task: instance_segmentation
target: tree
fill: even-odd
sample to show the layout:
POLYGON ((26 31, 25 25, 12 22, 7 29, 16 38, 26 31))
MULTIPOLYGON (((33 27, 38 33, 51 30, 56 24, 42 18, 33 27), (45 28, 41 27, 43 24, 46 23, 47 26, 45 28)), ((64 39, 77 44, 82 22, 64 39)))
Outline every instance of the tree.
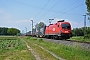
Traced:
POLYGON ((88 19, 90 20, 90 0, 86 0, 86 2, 85 2, 87 6, 87 11, 88 11, 87 15, 89 16, 88 19))
MULTIPOLYGON (((80 27, 82 28, 74 28, 72 31, 73 36, 84 36, 84 27, 80 27)), ((89 35, 90 37, 90 27, 86 27, 86 35, 89 35)))
POLYGON ((19 30, 15 28, 8 28, 8 29, 7 33, 11 35, 17 35, 15 34, 20 33, 20 30, 19 30))
POLYGON ((39 29, 44 27, 46 25, 42 22, 41 21, 38 25, 38 22, 35 26, 35 28, 39 29))
POLYGON ((73 36, 84 36, 84 28, 83 27, 81 28, 74 28, 72 31, 73 36))
POLYGON ((90 27, 86 27, 86 34, 90 34, 90 27))
POLYGON ((8 35, 7 30, 9 29, 5 27, 0 27, 0 35, 8 35))

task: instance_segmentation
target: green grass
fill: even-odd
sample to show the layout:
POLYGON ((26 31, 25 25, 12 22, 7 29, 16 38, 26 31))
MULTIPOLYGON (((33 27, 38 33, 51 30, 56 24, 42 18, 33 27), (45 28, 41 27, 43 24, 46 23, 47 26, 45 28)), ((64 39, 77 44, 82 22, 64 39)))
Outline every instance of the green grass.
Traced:
POLYGON ((0 40, 16 40, 17 39, 16 36, 0 36, 0 40))
MULTIPOLYGON (((25 41, 28 43, 29 46, 33 49, 35 50, 36 53, 39 55, 40 58, 41 58, 41 60, 59 60, 54 57, 51 54, 40 48, 40 47, 35 45, 35 43, 33 43, 34 41, 37 41, 37 39, 36 38, 30 38, 28 37, 28 38, 27 37, 25 41), (33 41, 33 42, 32 42, 33 41)), ((38 42, 43 40, 42 39, 38 40, 38 42)))
POLYGON ((13 36, 0 36, 0 60, 35 60, 35 58, 31 53, 31 52, 27 50, 27 48, 25 44, 20 38, 13 36))
POLYGON ((84 39, 84 36, 73 36, 75 37, 71 37, 70 40, 73 40, 86 42, 90 42, 90 39, 84 39))
MULTIPOLYGON (((44 50, 39 47, 40 46, 41 46, 57 55, 58 56, 63 58, 67 60, 90 60, 90 51, 85 49, 86 50, 79 48, 81 47, 69 46, 58 44, 53 43, 45 41, 42 39, 38 39, 30 37, 25 37, 27 38, 23 37, 24 38, 20 37, 10 36, 11 37, 7 36, 9 37, 5 36, 7 37, 3 36, 5 37, 0 36, 0 60, 35 60, 35 58, 31 52, 31 51, 28 50, 25 43, 23 42, 26 41, 31 48, 35 50, 35 53, 36 51, 39 56, 40 56, 41 60, 59 60, 57 59, 51 55, 51 54, 44 50), (38 45, 35 45, 36 44, 38 45)), ((78 37, 80 38, 81 38, 83 37, 78 37)), ((76 38, 77 38, 77 37, 73 37, 76 38)))
MULTIPOLYGON (((74 47, 63 45, 53 43, 45 41, 41 40, 43 39, 29 38, 31 39, 25 40, 31 44, 36 44, 41 46, 50 51, 51 51, 56 54, 56 55, 61 57, 67 60, 90 60, 90 51, 82 49, 78 47, 74 47)), ((35 48, 35 47, 34 46, 34 48, 35 48)), ((39 47, 39 49, 40 49, 40 48, 39 47)))

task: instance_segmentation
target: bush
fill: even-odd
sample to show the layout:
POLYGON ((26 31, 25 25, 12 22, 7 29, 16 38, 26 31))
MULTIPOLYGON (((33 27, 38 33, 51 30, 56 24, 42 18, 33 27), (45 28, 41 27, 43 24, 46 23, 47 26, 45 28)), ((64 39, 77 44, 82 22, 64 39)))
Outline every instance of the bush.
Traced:
POLYGON ((90 39, 90 34, 86 34, 84 37, 84 39, 90 39))

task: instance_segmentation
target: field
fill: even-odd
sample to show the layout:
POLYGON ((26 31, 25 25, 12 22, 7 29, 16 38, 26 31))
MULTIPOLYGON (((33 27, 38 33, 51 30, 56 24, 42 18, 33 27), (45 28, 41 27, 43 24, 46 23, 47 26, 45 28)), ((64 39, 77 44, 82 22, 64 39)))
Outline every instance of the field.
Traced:
POLYGON ((0 60, 35 60, 35 58, 31 53, 31 52, 27 50, 27 48, 25 44, 22 40, 19 40, 21 39, 15 36, 0 36, 0 60))
MULTIPOLYGON (((60 45, 60 44, 51 43, 51 42, 44 41, 42 39, 30 38, 30 37, 28 37, 26 38, 26 41, 33 48, 34 47, 35 50, 39 50, 39 51, 36 52, 43 53, 39 49, 40 49, 43 47, 47 50, 51 51, 53 53, 56 55, 64 59, 66 59, 66 60, 90 60, 90 51, 89 50, 84 50, 84 49, 82 49, 80 47, 65 46, 65 45, 60 45)), ((42 54, 39 54, 40 56, 44 56, 42 54)), ((44 55, 46 55, 44 54, 44 55)), ((49 52, 48 53, 49 53, 49 52)), ((47 55, 48 56, 48 55, 47 55)), ((50 58, 50 57, 49 58, 50 58)))
POLYGON ((0 60, 61 60, 59 59, 63 60, 61 59, 70 60, 90 60, 90 51, 88 50, 81 49, 80 47, 75 47, 63 45, 49 42, 42 40, 44 39, 38 38, 40 39, 29 37, 23 37, 9 36, 1 36, 0 39, 0 60))

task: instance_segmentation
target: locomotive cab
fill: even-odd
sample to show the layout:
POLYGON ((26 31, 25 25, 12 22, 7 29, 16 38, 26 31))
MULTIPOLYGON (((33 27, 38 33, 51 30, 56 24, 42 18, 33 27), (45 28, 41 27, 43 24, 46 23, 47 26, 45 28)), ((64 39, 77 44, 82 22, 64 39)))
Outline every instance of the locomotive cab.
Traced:
POLYGON ((62 21, 58 21, 57 23, 49 25, 50 26, 46 26, 45 35, 46 37, 58 39, 68 39, 72 36, 71 31, 71 26, 69 22, 64 22, 64 20, 62 21))
POLYGON ((65 22, 66 23, 61 23, 61 29, 62 33, 70 33, 71 31, 71 27, 69 23, 65 22))
POLYGON ((61 23, 61 29, 60 34, 63 38, 68 39, 72 36, 71 30, 71 26, 69 22, 63 22, 65 23, 61 23))

